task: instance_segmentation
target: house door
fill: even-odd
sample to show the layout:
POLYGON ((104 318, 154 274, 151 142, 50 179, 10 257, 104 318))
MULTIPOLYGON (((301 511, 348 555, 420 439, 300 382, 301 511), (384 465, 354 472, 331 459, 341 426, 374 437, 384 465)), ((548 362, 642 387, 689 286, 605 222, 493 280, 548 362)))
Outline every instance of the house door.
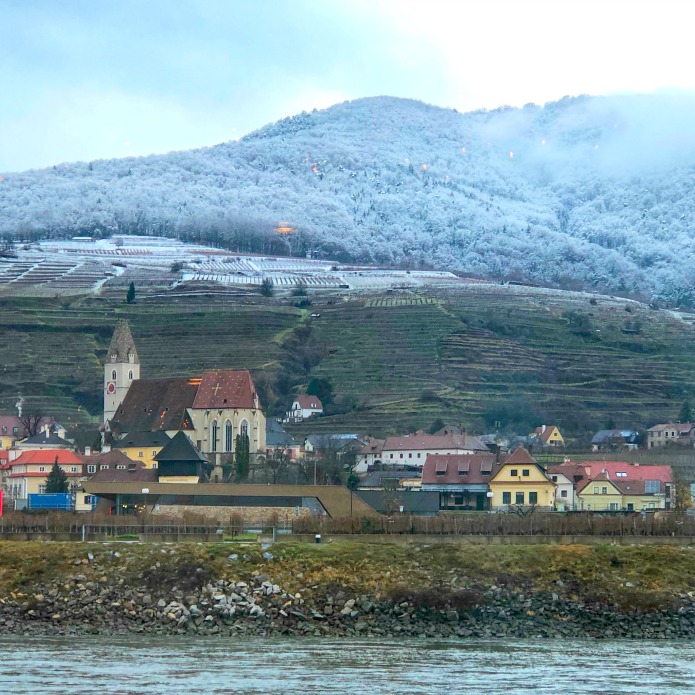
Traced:
POLYGON ((476 510, 479 511, 483 511, 485 508, 486 494, 484 493, 478 493, 476 496, 476 510))

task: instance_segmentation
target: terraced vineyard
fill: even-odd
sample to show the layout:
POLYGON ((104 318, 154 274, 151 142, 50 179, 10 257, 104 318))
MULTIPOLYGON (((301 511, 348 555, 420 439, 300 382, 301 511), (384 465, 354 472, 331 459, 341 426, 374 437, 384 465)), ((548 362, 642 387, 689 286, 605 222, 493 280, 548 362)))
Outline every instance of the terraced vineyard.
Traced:
MULTIPOLYGON (((67 300, 5 298, 2 302, 0 349, 3 377, 0 387, 0 410, 11 413, 18 397, 69 424, 97 420, 101 412, 102 362, 117 317, 128 317, 136 340, 144 376, 192 375, 211 367, 250 368, 258 379, 272 385, 291 349, 285 339, 296 327, 310 327, 313 342, 320 347, 321 360, 303 375, 307 384, 312 376, 329 377, 344 412, 310 421, 293 429, 297 432, 348 431, 382 434, 429 426, 437 417, 482 431, 498 420, 504 428, 508 419, 554 421, 571 434, 602 426, 610 416, 618 426, 639 426, 675 417, 683 401, 695 393, 695 316, 657 310, 627 300, 522 287, 465 284, 458 289, 313 296, 311 309, 296 309, 289 299, 263 299, 259 295, 146 298, 133 305, 108 297, 67 300)), ((291 394, 279 393, 278 410, 289 405, 291 394)))

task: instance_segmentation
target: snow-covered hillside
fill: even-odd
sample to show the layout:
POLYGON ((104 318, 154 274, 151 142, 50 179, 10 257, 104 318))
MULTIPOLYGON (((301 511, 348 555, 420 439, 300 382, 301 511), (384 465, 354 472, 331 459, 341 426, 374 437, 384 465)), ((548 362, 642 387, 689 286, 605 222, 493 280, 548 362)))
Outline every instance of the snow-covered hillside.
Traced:
POLYGON ((280 253, 289 243, 273 230, 279 225, 294 227, 293 254, 311 248, 315 254, 346 260, 434 267, 493 277, 512 277, 655 297, 677 304, 694 305, 695 249, 693 233, 695 210, 695 102, 682 96, 570 97, 548 105, 463 114, 414 101, 382 97, 347 102, 322 111, 288 117, 237 141, 199 150, 150 157, 65 164, 43 170, 4 174, 0 186, 0 231, 21 238, 100 231, 176 235, 185 240, 217 243, 243 251, 280 253))

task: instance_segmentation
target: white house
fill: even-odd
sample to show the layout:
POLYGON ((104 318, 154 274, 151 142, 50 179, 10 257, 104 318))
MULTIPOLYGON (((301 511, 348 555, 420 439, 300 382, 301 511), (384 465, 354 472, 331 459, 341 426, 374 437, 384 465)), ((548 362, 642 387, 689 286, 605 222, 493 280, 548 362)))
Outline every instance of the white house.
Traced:
POLYGON ((311 417, 323 414, 323 405, 320 399, 316 396, 303 394, 296 397, 291 408, 287 413, 286 418, 286 422, 300 422, 311 417))
POLYGON ((428 455, 448 455, 484 453, 490 453, 488 447, 477 437, 461 433, 436 434, 432 435, 419 431, 406 436, 390 437, 384 440, 371 440, 358 451, 355 469, 356 473, 366 473, 372 466, 422 468, 428 455))
POLYGON ((555 507, 557 511, 573 511, 578 509, 578 503, 574 477, 574 470, 571 470, 566 466, 550 466, 547 470, 548 477, 556 484, 555 507))

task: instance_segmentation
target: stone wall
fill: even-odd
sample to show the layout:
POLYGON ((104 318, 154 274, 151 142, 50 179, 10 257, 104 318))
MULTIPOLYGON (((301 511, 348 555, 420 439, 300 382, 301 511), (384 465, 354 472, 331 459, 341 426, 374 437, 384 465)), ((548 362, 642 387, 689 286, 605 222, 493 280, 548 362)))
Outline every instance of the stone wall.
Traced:
POLYGON ((308 509, 303 507, 299 508, 299 515, 296 507, 250 507, 216 506, 176 505, 159 505, 152 512, 151 517, 164 517, 182 521, 202 519, 226 525, 236 525, 240 523, 269 526, 273 525, 275 519, 279 525, 289 526, 294 518, 310 514, 308 509))

